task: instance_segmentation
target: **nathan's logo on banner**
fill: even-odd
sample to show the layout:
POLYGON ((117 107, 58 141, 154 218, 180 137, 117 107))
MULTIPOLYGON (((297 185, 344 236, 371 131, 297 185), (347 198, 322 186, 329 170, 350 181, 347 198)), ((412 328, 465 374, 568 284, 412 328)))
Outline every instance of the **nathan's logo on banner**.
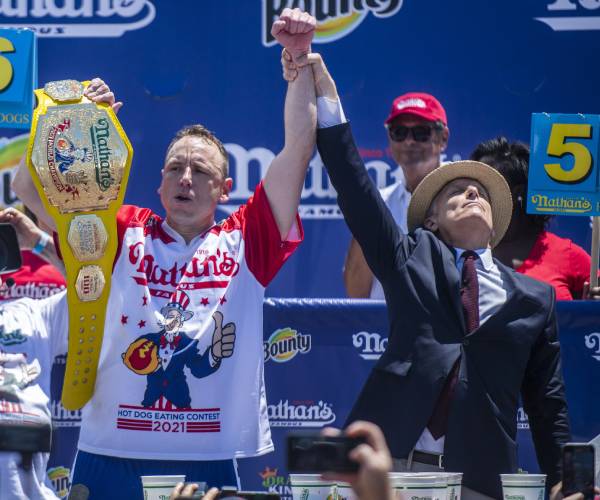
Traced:
POLYGON ((528 429, 530 428, 529 424, 529 420, 528 416, 523 407, 519 407, 517 411, 517 429, 528 429))
POLYGON ((36 32, 38 36, 53 37, 120 37, 126 32, 140 29, 149 25, 155 19, 156 11, 152 1, 148 0, 0 0, 0 12, 3 27, 12 28, 28 28, 36 32))
POLYGON ((378 360, 385 350, 388 342, 388 337, 383 337, 377 333, 371 333, 362 331, 352 335, 353 346, 358 349, 361 357, 367 360, 378 360))
POLYGON ((330 424, 335 421, 336 416, 332 409, 332 405, 321 400, 317 402, 311 401, 296 401, 280 400, 278 404, 274 405, 268 405, 268 418, 272 427, 302 427, 319 428, 330 424))
POLYGON ((262 41, 264 46, 270 46, 276 43, 270 32, 273 23, 285 8, 299 8, 308 12, 316 18, 317 24, 314 41, 316 43, 325 43, 337 40, 349 34, 371 13, 378 18, 386 18, 394 15, 400 10, 403 4, 403 0, 307 0, 263 0, 262 4, 262 41))
POLYGON ((51 402, 51 412, 52 422, 54 427, 79 427, 81 424, 81 410, 69 410, 65 409, 60 400, 51 402))
POLYGON ((553 212, 559 211, 564 213, 583 214, 591 211, 593 206, 590 201, 582 197, 560 196, 551 196, 536 194, 530 197, 531 204, 535 207, 537 211, 541 212, 545 211, 555 213, 553 212))
POLYGON ((62 466, 58 466, 47 470, 48 477, 52 484, 57 496, 62 499, 67 498, 70 488, 71 484, 70 479, 70 469, 62 466))
POLYGON ((278 329, 271 335, 267 341, 263 342, 264 348, 264 361, 272 360, 279 363, 283 363, 292 360, 298 353, 307 354, 311 349, 311 336, 302 334, 288 327, 283 329, 278 329))
POLYGON ((600 2, 596 0, 547 0, 545 16, 534 18, 544 23, 551 27, 555 31, 588 31, 600 29, 600 16, 592 11, 600 10, 600 2))
POLYGON ((600 333, 594 332, 584 337, 585 341, 585 345, 588 349, 592 350, 592 357, 598 361, 600 361, 600 333))
MULTIPOLYGON (((229 195, 229 202, 225 205, 218 205, 218 208, 228 214, 232 213, 252 195, 255 188, 264 177, 271 163, 276 155, 270 150, 264 147, 255 147, 248 149, 233 143, 229 143, 224 145, 229 155, 230 167, 230 174, 233 179, 233 188, 229 195)), ((328 177, 323 163, 319 155, 315 154, 309 165, 305 183, 301 195, 301 203, 298 211, 300 216, 303 220, 312 219, 342 219, 342 215, 337 203, 337 195, 328 177)), ((366 167, 373 178, 378 188, 382 188, 392 183, 397 182, 402 174, 397 166, 393 166, 382 160, 378 159, 364 162, 366 167)))
POLYGON ((282 500, 292 500, 292 492, 289 477, 280 475, 278 475, 278 469, 276 468, 271 469, 268 465, 263 472, 259 472, 258 474, 262 479, 262 486, 270 493, 278 493, 282 500))
POLYGON ((19 201, 12 191, 10 186, 20 160, 26 152, 28 143, 28 133, 11 138, 0 138, 0 208, 18 205, 19 201))

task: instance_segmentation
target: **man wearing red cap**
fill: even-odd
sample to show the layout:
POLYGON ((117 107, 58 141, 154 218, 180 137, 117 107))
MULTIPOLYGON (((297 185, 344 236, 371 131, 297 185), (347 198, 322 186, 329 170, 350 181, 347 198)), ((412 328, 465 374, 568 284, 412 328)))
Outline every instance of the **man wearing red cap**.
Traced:
MULTIPOLYGON (((391 152, 394 159, 402 168, 405 180, 393 184, 381 190, 382 196, 400 228, 406 232, 406 214, 412 191, 426 175, 439 166, 442 152, 446 149, 449 135, 446 113, 440 102, 430 94, 413 92, 399 96, 394 100, 388 117, 385 122, 391 152)), ((355 298, 365 298, 384 299, 381 285, 373 276, 356 241, 352 239, 344 267, 344 280, 348 296, 355 298)))

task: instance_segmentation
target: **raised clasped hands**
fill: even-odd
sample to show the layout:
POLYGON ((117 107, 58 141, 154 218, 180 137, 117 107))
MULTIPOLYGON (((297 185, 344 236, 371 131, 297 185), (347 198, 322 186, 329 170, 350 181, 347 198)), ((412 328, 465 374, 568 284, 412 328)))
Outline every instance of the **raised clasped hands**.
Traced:
POLYGON ((304 12, 297 8, 293 9, 285 8, 279 18, 272 24, 271 34, 284 49, 288 52, 292 59, 297 65, 302 66, 308 63, 306 59, 311 50, 311 43, 314 36, 316 25, 316 19, 306 12, 304 12))

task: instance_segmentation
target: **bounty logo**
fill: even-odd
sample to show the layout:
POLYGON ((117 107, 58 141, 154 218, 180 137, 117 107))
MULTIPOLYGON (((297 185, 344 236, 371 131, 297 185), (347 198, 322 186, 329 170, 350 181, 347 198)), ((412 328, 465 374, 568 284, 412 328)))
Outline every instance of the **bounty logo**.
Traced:
POLYGON ((316 18, 317 26, 314 39, 314 43, 327 43, 343 38, 359 26, 369 13, 379 18, 385 18, 393 16, 402 8, 403 0, 278 0, 262 0, 262 42, 264 46, 271 46, 276 43, 270 32, 273 23, 285 8, 299 8, 308 12, 316 18))
POLYGON ((323 427, 332 423, 336 420, 336 414, 333 412, 331 403, 327 403, 321 400, 317 402, 311 401, 294 401, 290 403, 289 400, 281 400, 275 405, 268 405, 267 411, 269 420, 271 427, 294 427, 317 428, 323 427))
POLYGON ((70 469, 61 466, 47 469, 48 477, 52 484, 57 496, 62 499, 67 498, 71 484, 70 481, 70 469))
POLYGON ((530 428, 528 416, 523 407, 519 407, 517 411, 517 429, 520 429, 527 430, 530 428))
POLYGON ((600 30, 600 15, 590 15, 595 11, 600 9, 600 2, 597 0, 552 0, 546 7, 547 15, 542 17, 536 17, 535 20, 545 23, 555 31, 587 31, 600 30))
POLYGON ((21 204, 19 200, 11 190, 11 183, 21 158, 26 153, 29 138, 28 133, 11 138, 0 138, 0 207, 4 208, 12 206, 16 207, 21 204))
POLYGON ((272 360, 278 363, 284 363, 291 360, 299 353, 305 354, 309 352, 311 348, 311 335, 303 335, 288 327, 283 329, 278 329, 271 335, 267 341, 263 342, 264 350, 264 361, 272 360))
POLYGON ((370 333, 365 331, 361 331, 352 336, 353 346, 358 349, 360 349, 359 354, 364 360, 378 360, 385 350, 388 342, 388 337, 383 337, 377 333, 370 333))
POLYGON ((155 19, 156 9, 151 0, 0 0, 0 16, 2 20, 2 26, 8 28, 28 28, 36 32, 39 37, 120 37, 126 32, 140 29, 146 27, 155 19))
POLYGON ((593 351, 592 357, 598 361, 600 361, 600 333, 594 332, 584 337, 585 343, 585 347, 593 351))

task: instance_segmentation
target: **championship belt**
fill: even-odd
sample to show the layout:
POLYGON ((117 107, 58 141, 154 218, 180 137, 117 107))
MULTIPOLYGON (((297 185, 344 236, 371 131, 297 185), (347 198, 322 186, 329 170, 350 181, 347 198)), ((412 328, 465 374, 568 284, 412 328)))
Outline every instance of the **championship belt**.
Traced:
POLYGON ((65 408, 73 410, 83 407, 93 394, 104 329, 106 309, 110 290, 112 269, 118 245, 116 218, 117 212, 123 201, 133 153, 130 143, 109 104, 96 104, 83 96, 84 88, 90 83, 67 80, 47 83, 44 88, 34 91, 39 101, 34 113, 26 160, 32 177, 45 208, 56 224, 62 256, 67 274, 67 296, 69 311, 69 338, 67 362, 62 394, 62 401, 65 408))

